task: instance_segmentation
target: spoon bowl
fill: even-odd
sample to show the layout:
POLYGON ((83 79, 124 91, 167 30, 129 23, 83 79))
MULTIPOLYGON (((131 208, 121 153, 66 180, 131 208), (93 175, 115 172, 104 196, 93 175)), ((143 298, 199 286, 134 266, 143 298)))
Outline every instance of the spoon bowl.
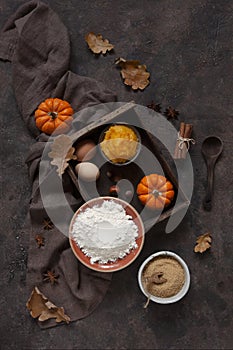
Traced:
POLYGON ((209 136, 203 141, 202 146, 202 153, 207 165, 207 181, 208 183, 206 195, 203 202, 204 209, 210 211, 212 207, 213 182, 214 176, 214 170, 216 162, 218 158, 222 152, 223 148, 223 143, 221 139, 219 137, 215 136, 209 136))
POLYGON ((223 149, 223 144, 222 140, 218 137, 214 136, 209 136, 203 141, 202 146, 202 152, 205 157, 218 157, 221 153, 223 149))

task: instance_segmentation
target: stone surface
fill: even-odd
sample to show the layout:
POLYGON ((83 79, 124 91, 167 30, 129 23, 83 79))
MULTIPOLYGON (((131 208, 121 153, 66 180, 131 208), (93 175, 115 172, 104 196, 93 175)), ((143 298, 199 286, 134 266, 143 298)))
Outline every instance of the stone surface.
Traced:
MULTIPOLYGON (((20 117, 13 93, 10 63, 0 62, 1 162, 2 166, 1 189, 2 193, 0 251, 1 264, 0 281, 1 295, 0 336, 2 349, 70 349, 74 348, 97 349, 153 349, 229 349, 233 347, 232 324, 233 301, 232 290, 232 259, 231 255, 232 235, 232 178, 233 166, 231 150, 233 144, 232 57, 233 3, 229 0, 223 1, 193 0, 167 1, 134 0, 106 1, 47 0, 48 4, 56 11, 69 30, 72 45, 71 68, 76 73, 98 79, 117 93, 119 101, 134 101, 145 106, 154 100, 165 108, 171 105, 180 111, 179 119, 193 123, 196 144, 191 151, 195 180, 194 190, 191 205, 185 218, 176 230, 167 236, 164 232, 164 223, 157 225, 147 234, 144 248, 138 259, 126 269, 114 274, 111 286, 103 302, 89 317, 71 325, 41 331, 36 322, 28 314, 25 304, 28 297, 25 286, 28 238, 22 229, 27 213, 31 190, 24 161, 30 146, 34 141, 29 134, 20 117), (137 272, 142 261, 153 252, 164 249, 175 251, 185 259, 191 269, 191 289, 185 298, 177 304, 163 305, 150 304, 147 309, 142 308, 145 300, 138 287, 137 272), (216 166, 214 206, 211 212, 203 212, 202 203, 206 186, 206 166, 201 155, 201 143, 208 134, 220 135, 224 142, 224 151, 216 166), (114 67, 114 59, 120 56, 129 59, 138 59, 147 66, 151 74, 151 84, 142 92, 133 92, 123 85, 119 70, 114 67), (115 45, 114 53, 96 58, 88 49, 83 37, 90 31, 99 32, 115 45), (209 230, 213 235, 212 249, 202 255, 192 253, 196 237, 209 230)), ((25 0, 0 0, 0 26, 25 0)), ((178 128, 178 121, 173 124, 178 128)))

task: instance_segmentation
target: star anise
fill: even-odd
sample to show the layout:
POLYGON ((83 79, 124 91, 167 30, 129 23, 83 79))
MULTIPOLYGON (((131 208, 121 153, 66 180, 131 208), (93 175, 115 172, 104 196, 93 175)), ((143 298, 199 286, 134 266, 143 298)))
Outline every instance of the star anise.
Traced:
POLYGON ((44 246, 44 240, 45 240, 43 236, 41 234, 37 234, 35 237, 35 239, 38 245, 38 249, 39 248, 42 246, 44 246))
POLYGON ((152 102, 146 106, 151 109, 152 109, 156 112, 160 113, 161 111, 161 104, 160 103, 156 104, 154 101, 150 101, 152 102))
POLYGON ((164 115, 166 116, 168 120, 174 119, 178 120, 179 111, 175 110, 173 107, 169 106, 170 107, 166 108, 164 115))
POLYGON ((44 219, 43 223, 44 227, 43 225, 44 230, 49 230, 53 229, 54 225, 50 219, 48 218, 46 219, 44 219))
POLYGON ((56 282, 57 283, 59 282, 57 281, 59 277, 59 275, 57 275, 56 276, 55 271, 48 270, 47 273, 43 274, 44 278, 43 277, 43 281, 48 282, 50 282, 53 286, 56 282))

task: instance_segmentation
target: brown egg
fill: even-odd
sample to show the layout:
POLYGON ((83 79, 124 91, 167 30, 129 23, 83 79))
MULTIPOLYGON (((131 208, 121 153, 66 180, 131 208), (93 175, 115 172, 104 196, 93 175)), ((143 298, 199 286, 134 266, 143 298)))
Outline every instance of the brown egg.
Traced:
POLYGON ((89 138, 78 143, 76 147, 75 154, 77 156, 77 160, 80 161, 88 161, 92 159, 95 156, 96 152, 96 147, 95 143, 91 140, 89 138))

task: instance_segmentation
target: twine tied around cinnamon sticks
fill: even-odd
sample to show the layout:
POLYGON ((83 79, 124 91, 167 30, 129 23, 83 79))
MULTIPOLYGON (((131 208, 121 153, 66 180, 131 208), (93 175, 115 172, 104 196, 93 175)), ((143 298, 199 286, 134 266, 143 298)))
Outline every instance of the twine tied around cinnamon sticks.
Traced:
POLYGON ((174 159, 185 159, 186 157, 186 155, 190 147, 190 143, 195 144, 195 140, 192 138, 191 138, 193 126, 192 124, 186 124, 183 122, 181 122, 180 127, 180 129, 178 133, 178 136, 175 148, 174 157, 174 159))
POLYGON ((180 135, 180 133, 178 133, 178 139, 177 139, 179 142, 179 147, 182 151, 185 141, 187 145, 187 150, 188 152, 190 145, 190 141, 193 144, 195 144, 195 140, 192 138, 185 138, 180 135))

